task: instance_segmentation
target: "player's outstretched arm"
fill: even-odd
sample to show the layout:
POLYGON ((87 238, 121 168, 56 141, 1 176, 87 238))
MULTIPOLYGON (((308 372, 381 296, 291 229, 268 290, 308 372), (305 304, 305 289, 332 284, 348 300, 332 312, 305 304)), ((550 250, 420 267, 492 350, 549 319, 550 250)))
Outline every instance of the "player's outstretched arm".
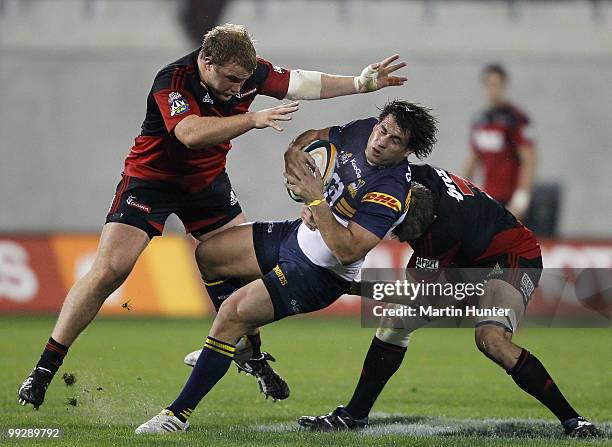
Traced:
POLYGON ((367 93, 391 86, 402 86, 408 78, 392 75, 396 71, 406 66, 406 62, 396 62, 400 56, 395 54, 379 62, 366 66, 358 76, 346 76, 334 75, 317 72, 297 69, 291 71, 289 86, 286 97, 288 99, 324 99, 359 93, 367 93))
POLYGON ((193 115, 188 116, 176 125, 174 132, 177 139, 190 149, 200 149, 229 141, 255 128, 260 129, 271 127, 278 131, 283 130, 278 122, 291 120, 291 114, 299 110, 299 104, 295 102, 290 102, 268 109, 225 117, 201 117, 193 115))

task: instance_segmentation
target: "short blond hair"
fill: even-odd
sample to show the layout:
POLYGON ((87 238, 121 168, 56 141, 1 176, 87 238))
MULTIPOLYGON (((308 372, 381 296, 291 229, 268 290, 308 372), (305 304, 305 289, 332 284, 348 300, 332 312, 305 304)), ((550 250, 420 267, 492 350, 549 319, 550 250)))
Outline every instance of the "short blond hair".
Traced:
POLYGON ((227 23, 215 27, 206 33, 203 37, 202 45, 200 53, 200 57, 210 57, 213 64, 222 65, 228 63, 235 63, 250 72, 254 72, 257 65, 256 53, 253 40, 245 26, 227 23))

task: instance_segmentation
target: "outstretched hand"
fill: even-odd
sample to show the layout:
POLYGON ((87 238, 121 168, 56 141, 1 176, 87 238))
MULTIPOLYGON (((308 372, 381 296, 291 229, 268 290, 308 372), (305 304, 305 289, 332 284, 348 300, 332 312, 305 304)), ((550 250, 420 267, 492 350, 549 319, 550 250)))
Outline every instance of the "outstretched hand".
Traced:
POLYGON ((400 56, 396 54, 386 58, 378 63, 372 64, 365 67, 358 78, 359 86, 359 92, 364 93, 378 90, 390 86, 401 86, 407 81, 406 77, 390 75, 408 64, 404 61, 396 63, 400 56))
POLYGON ((291 114, 299 110, 299 102, 290 102, 288 103, 284 103, 268 109, 264 109, 253 113, 254 125, 255 128, 262 129, 267 127, 271 127, 280 132, 284 131, 277 121, 288 121, 292 119, 291 114))

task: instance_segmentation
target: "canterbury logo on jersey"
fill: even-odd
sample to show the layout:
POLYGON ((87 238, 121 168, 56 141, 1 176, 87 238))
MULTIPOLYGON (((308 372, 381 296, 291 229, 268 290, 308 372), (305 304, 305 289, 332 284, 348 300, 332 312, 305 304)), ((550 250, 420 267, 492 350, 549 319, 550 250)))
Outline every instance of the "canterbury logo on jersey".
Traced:
POLYGON ((363 197, 362 202, 366 202, 377 203, 385 206, 395 211, 400 212, 401 210, 401 202, 393 196, 384 193, 376 192, 370 192, 363 197))

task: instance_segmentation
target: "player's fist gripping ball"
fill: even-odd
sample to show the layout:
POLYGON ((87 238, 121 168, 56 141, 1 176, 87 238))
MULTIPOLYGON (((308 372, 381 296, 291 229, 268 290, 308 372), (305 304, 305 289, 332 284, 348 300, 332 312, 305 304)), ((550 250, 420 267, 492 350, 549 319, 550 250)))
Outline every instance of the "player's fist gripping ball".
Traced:
MULTIPOLYGON (((320 173, 325 187, 329 184, 335 171, 337 152, 336 147, 331 142, 324 140, 315 140, 305 147, 302 150, 310 155, 314 159, 316 166, 320 173)), ((289 196, 296 202, 303 202, 303 199, 288 189, 289 196)))

